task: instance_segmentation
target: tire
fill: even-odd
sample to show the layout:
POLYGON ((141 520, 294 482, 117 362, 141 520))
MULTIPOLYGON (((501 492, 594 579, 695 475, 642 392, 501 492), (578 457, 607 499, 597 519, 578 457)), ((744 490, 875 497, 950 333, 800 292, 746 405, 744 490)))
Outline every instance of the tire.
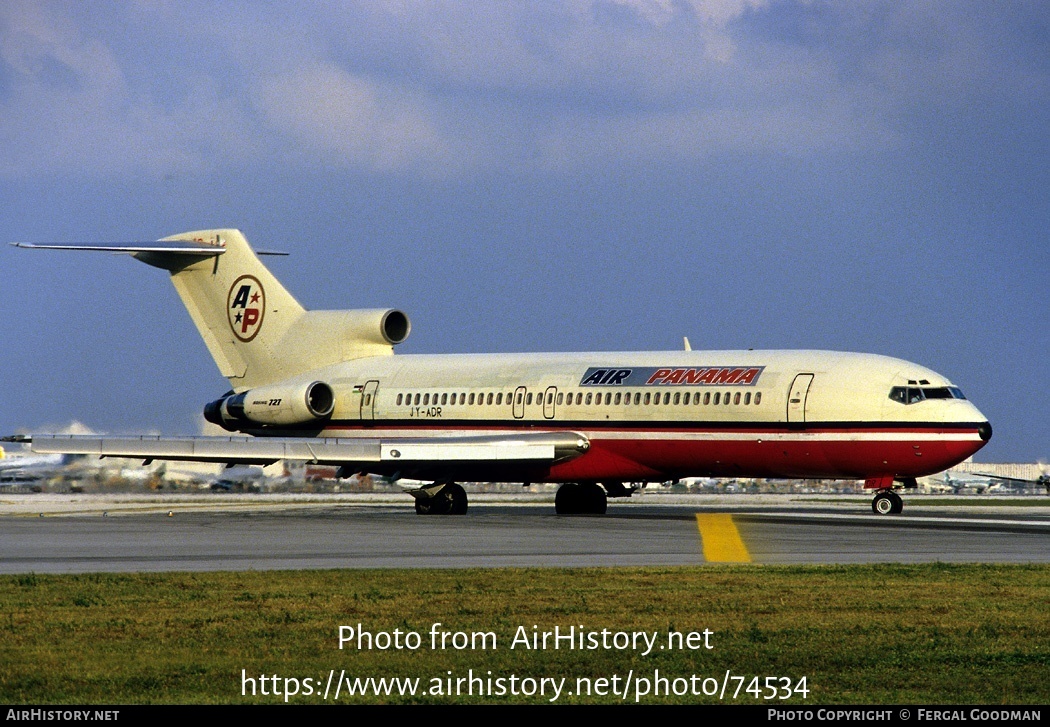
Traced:
POLYGON ((891 514, 900 514, 903 509, 903 501, 901 497, 895 492, 891 492, 889 495, 893 504, 893 506, 891 510, 891 514))
POLYGON ((580 511, 587 514, 604 515, 607 510, 607 496, 605 490, 599 485, 595 483, 591 483, 581 486, 584 502, 580 511))
POLYGON ((579 514, 580 510, 581 500, 580 486, 575 483, 566 483, 561 486, 556 493, 555 506, 556 513, 560 515, 570 515, 579 514))
POLYGON ((462 498, 461 507, 463 511, 454 514, 462 514, 466 512, 466 493, 457 485, 451 484, 445 486, 434 497, 424 497, 416 499, 415 506, 417 514, 424 515, 442 515, 453 514, 453 508, 456 504, 456 493, 452 490, 457 487, 462 498))
POLYGON ((464 489, 459 485, 455 483, 450 483, 443 488, 439 496, 444 495, 449 504, 449 509, 447 514, 456 515, 462 515, 466 514, 468 507, 468 498, 464 489))
POLYGON ((875 495, 872 504, 872 509, 875 514, 880 515, 886 515, 893 514, 895 506, 893 498, 894 493, 882 491, 875 495))

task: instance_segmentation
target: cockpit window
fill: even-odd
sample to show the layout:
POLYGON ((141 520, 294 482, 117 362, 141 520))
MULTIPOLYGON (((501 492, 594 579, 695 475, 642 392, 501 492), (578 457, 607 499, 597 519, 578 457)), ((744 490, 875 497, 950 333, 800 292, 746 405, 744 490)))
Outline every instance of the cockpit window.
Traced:
POLYGON ((906 405, 916 403, 928 399, 966 399, 958 387, 920 387, 910 386, 908 387, 892 387, 888 398, 906 405))

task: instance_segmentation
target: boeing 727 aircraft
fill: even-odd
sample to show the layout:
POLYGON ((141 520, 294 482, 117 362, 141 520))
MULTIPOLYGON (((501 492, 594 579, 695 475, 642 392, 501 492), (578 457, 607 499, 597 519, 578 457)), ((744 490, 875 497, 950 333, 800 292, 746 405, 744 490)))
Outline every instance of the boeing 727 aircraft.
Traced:
POLYGON ((630 496, 636 483, 702 476, 861 479, 875 492, 872 507, 876 514, 900 513, 904 505, 896 490, 915 486, 915 478, 942 471, 977 452, 991 438, 991 425, 949 380, 933 371, 907 361, 870 354, 815 351, 703 351, 465 355, 392 355, 410 333, 409 318, 399 310, 306 311, 276 279, 236 229, 187 232, 157 242, 113 244, 16 244, 20 247, 120 251, 167 272, 231 390, 205 406, 205 418, 244 437, 121 437, 31 435, 33 451, 264 465, 286 458, 338 466, 344 477, 356 472, 424 481, 411 490, 418 513, 466 513, 467 496, 459 481, 560 483, 555 508, 560 514, 605 513, 608 498, 630 496))

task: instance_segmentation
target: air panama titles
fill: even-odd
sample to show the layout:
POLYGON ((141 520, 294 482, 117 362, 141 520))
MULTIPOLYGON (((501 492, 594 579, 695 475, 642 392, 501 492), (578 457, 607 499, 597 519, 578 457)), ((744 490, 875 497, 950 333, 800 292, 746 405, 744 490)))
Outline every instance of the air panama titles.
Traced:
POLYGON ((651 367, 629 368, 587 368, 580 386, 665 386, 669 385, 692 386, 755 386, 765 366, 751 367, 720 366, 722 367, 673 367, 663 368, 651 367))

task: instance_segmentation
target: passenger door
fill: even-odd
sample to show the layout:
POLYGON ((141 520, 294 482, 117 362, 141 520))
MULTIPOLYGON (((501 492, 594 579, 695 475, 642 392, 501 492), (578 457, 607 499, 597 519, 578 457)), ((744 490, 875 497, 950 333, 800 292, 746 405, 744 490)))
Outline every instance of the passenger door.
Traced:
POLYGON ((808 393, 815 374, 805 373, 799 373, 794 379, 790 387, 787 404, 787 423, 792 424, 803 424, 806 420, 805 410, 808 393))

